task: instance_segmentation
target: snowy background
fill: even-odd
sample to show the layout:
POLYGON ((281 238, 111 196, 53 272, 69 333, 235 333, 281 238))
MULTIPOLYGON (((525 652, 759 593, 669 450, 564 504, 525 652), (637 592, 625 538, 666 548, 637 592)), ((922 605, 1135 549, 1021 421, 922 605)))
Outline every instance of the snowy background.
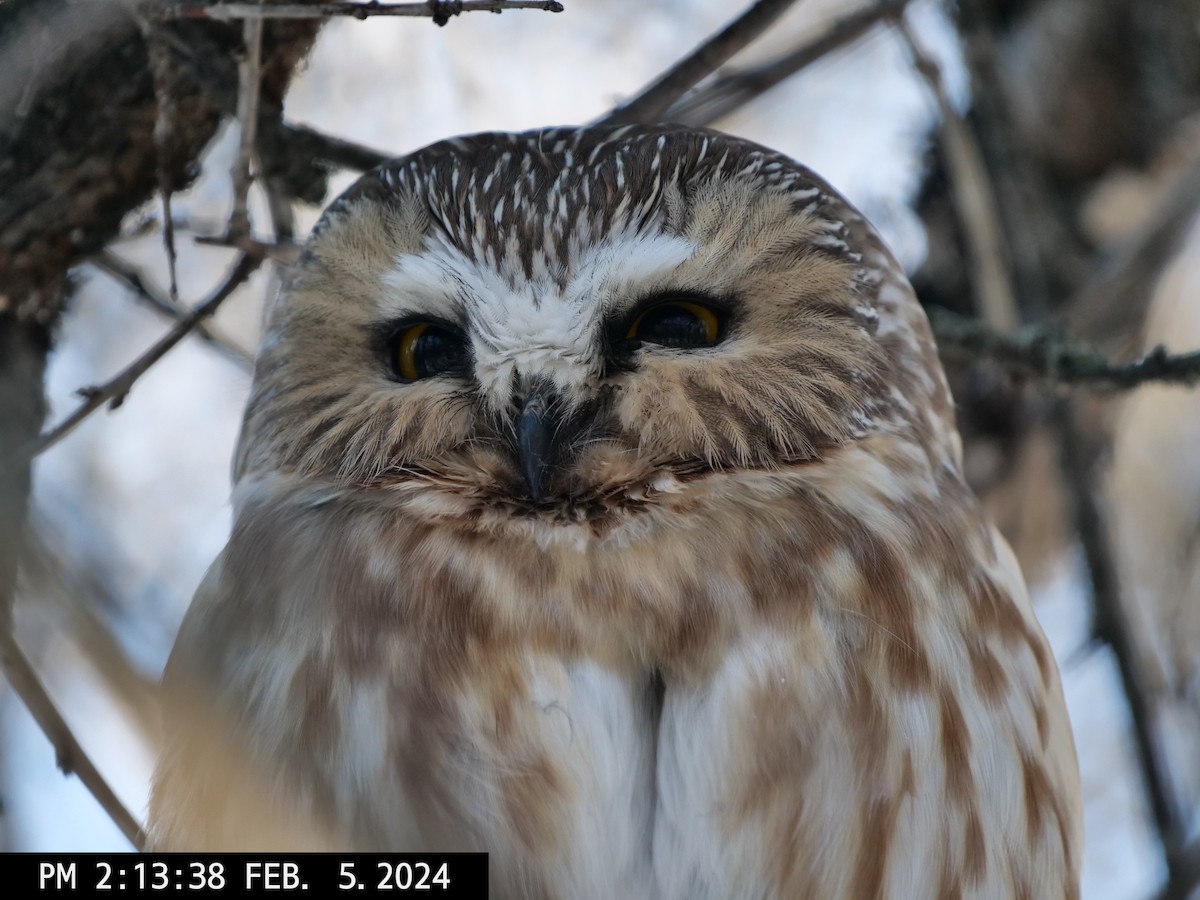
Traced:
MULTIPOLYGON (((33 516, 66 584, 31 579, 18 610, 19 634, 76 734, 131 810, 144 815, 152 753, 147 727, 128 700, 157 679, 190 596, 228 535, 228 468, 249 381, 246 369, 193 337, 139 381, 119 412, 96 414, 36 463, 33 516), (97 642, 82 640, 88 614, 106 621, 136 670, 121 691, 97 677, 97 642)), ((287 98, 287 118, 397 155, 452 134, 588 122, 633 92, 744 7, 729 0, 569 0, 561 16, 532 12, 464 15, 441 30, 420 19, 337 20, 327 26, 287 98)), ((784 150, 822 174, 876 221, 907 267, 922 259, 924 235, 907 202, 916 188, 934 106, 894 36, 879 30, 720 123, 722 128, 784 150)), ((1112 661, 1105 652, 1084 654, 1085 610, 1074 553, 1060 559, 1048 581, 1030 586, 1061 665, 1079 751, 1087 806, 1083 896, 1089 900, 1130 900, 1150 896, 1164 873, 1133 768, 1126 713, 1112 661)), ((57 772, 53 752, 15 696, 0 693, 0 769, 13 851, 99 851, 128 849, 123 838, 78 782, 57 772)), ((110 378, 170 327, 102 273, 86 266, 48 371, 52 423, 74 408, 76 388, 110 378)), ((229 126, 210 147, 202 179, 174 201, 176 213, 215 231, 228 214, 236 126, 229 126)), ((273 277, 265 269, 224 306, 215 325, 252 353, 273 277)), ((184 299, 194 303, 218 283, 231 253, 195 245, 180 232, 179 278, 184 299)), ((780 51, 849 6, 843 2, 804 2, 738 63, 780 51)), ((909 16, 922 43, 939 58, 957 97, 966 92, 949 27, 933 7, 917 5, 909 16)), ((115 252, 167 284, 160 239, 152 234, 120 243, 115 252)), ((258 197, 251 214, 265 234, 269 220, 258 197)), ((310 228, 319 210, 302 209, 299 230, 310 228)), ((332 197, 354 178, 344 172, 333 179, 332 197)))

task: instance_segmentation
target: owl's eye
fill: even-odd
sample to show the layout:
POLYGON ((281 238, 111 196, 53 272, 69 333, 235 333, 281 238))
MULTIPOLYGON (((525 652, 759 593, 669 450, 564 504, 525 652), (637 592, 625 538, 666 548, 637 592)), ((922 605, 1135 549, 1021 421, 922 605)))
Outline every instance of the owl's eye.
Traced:
POLYGON ((459 374, 466 370, 468 352, 465 338, 461 333, 441 325, 429 322, 420 322, 407 325, 399 329, 392 340, 390 349, 392 366, 396 374, 404 381, 411 382, 440 375, 459 374))
POLYGON ((710 307, 692 300, 670 300, 655 305, 638 315, 632 322, 625 337, 628 340, 644 341, 672 348, 687 349, 713 346, 723 338, 724 314, 710 307))

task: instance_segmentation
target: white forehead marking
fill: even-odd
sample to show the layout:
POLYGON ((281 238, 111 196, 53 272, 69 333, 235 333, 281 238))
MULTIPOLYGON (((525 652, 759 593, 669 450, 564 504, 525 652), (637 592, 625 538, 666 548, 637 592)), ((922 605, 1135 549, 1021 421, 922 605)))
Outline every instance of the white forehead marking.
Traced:
POLYGON ((429 315, 451 320, 459 318, 456 282, 453 270, 447 269, 437 256, 419 254, 398 254, 395 258, 395 267, 384 273, 382 280, 383 286, 379 302, 380 310, 386 318, 395 319, 411 315, 429 315))
POLYGON ((665 287, 664 280, 698 249, 692 242, 675 235, 624 229, 594 238, 587 223, 581 223, 570 237, 566 278, 555 278, 560 264, 543 252, 534 253, 532 278, 521 271, 515 251, 497 260, 488 252, 475 260, 437 234, 430 236, 423 254, 397 254, 393 268, 385 274, 378 308, 385 318, 425 315, 466 322, 474 348, 477 379, 490 402, 499 408, 509 403, 515 378, 548 378, 565 397, 577 396, 601 371, 599 329, 611 305, 647 290, 665 287))

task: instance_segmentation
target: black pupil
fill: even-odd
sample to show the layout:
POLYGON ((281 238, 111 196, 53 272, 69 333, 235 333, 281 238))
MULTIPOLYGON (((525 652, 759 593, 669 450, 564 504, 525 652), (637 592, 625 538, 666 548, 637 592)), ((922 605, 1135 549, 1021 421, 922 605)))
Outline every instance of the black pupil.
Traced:
POLYGON ((455 371, 461 368, 464 350, 462 340, 457 336, 445 330, 430 326, 416 338, 413 347, 413 362, 419 377, 423 378, 455 371))
POLYGON ((710 342, 704 322, 693 312, 683 307, 667 304, 649 311, 643 316, 638 326, 636 338, 642 340, 670 347, 685 348, 707 346, 710 342))

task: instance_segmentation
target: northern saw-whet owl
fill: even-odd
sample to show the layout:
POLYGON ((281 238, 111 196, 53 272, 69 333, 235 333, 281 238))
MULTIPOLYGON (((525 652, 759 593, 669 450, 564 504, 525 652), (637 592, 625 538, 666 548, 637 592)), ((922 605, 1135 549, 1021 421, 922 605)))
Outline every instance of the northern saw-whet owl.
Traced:
POLYGON ((152 839, 159 849, 488 850, 493 898, 818 898, 1076 898, 1081 847, 1077 765, 1057 671, 1012 555, 965 485, 951 399, 926 319, 902 271, 862 216, 819 178, 780 153, 717 132, 636 125, 480 135, 438 143, 366 174, 326 212, 273 305, 235 458, 234 531, 185 618, 167 672, 166 743, 151 802, 152 839))

